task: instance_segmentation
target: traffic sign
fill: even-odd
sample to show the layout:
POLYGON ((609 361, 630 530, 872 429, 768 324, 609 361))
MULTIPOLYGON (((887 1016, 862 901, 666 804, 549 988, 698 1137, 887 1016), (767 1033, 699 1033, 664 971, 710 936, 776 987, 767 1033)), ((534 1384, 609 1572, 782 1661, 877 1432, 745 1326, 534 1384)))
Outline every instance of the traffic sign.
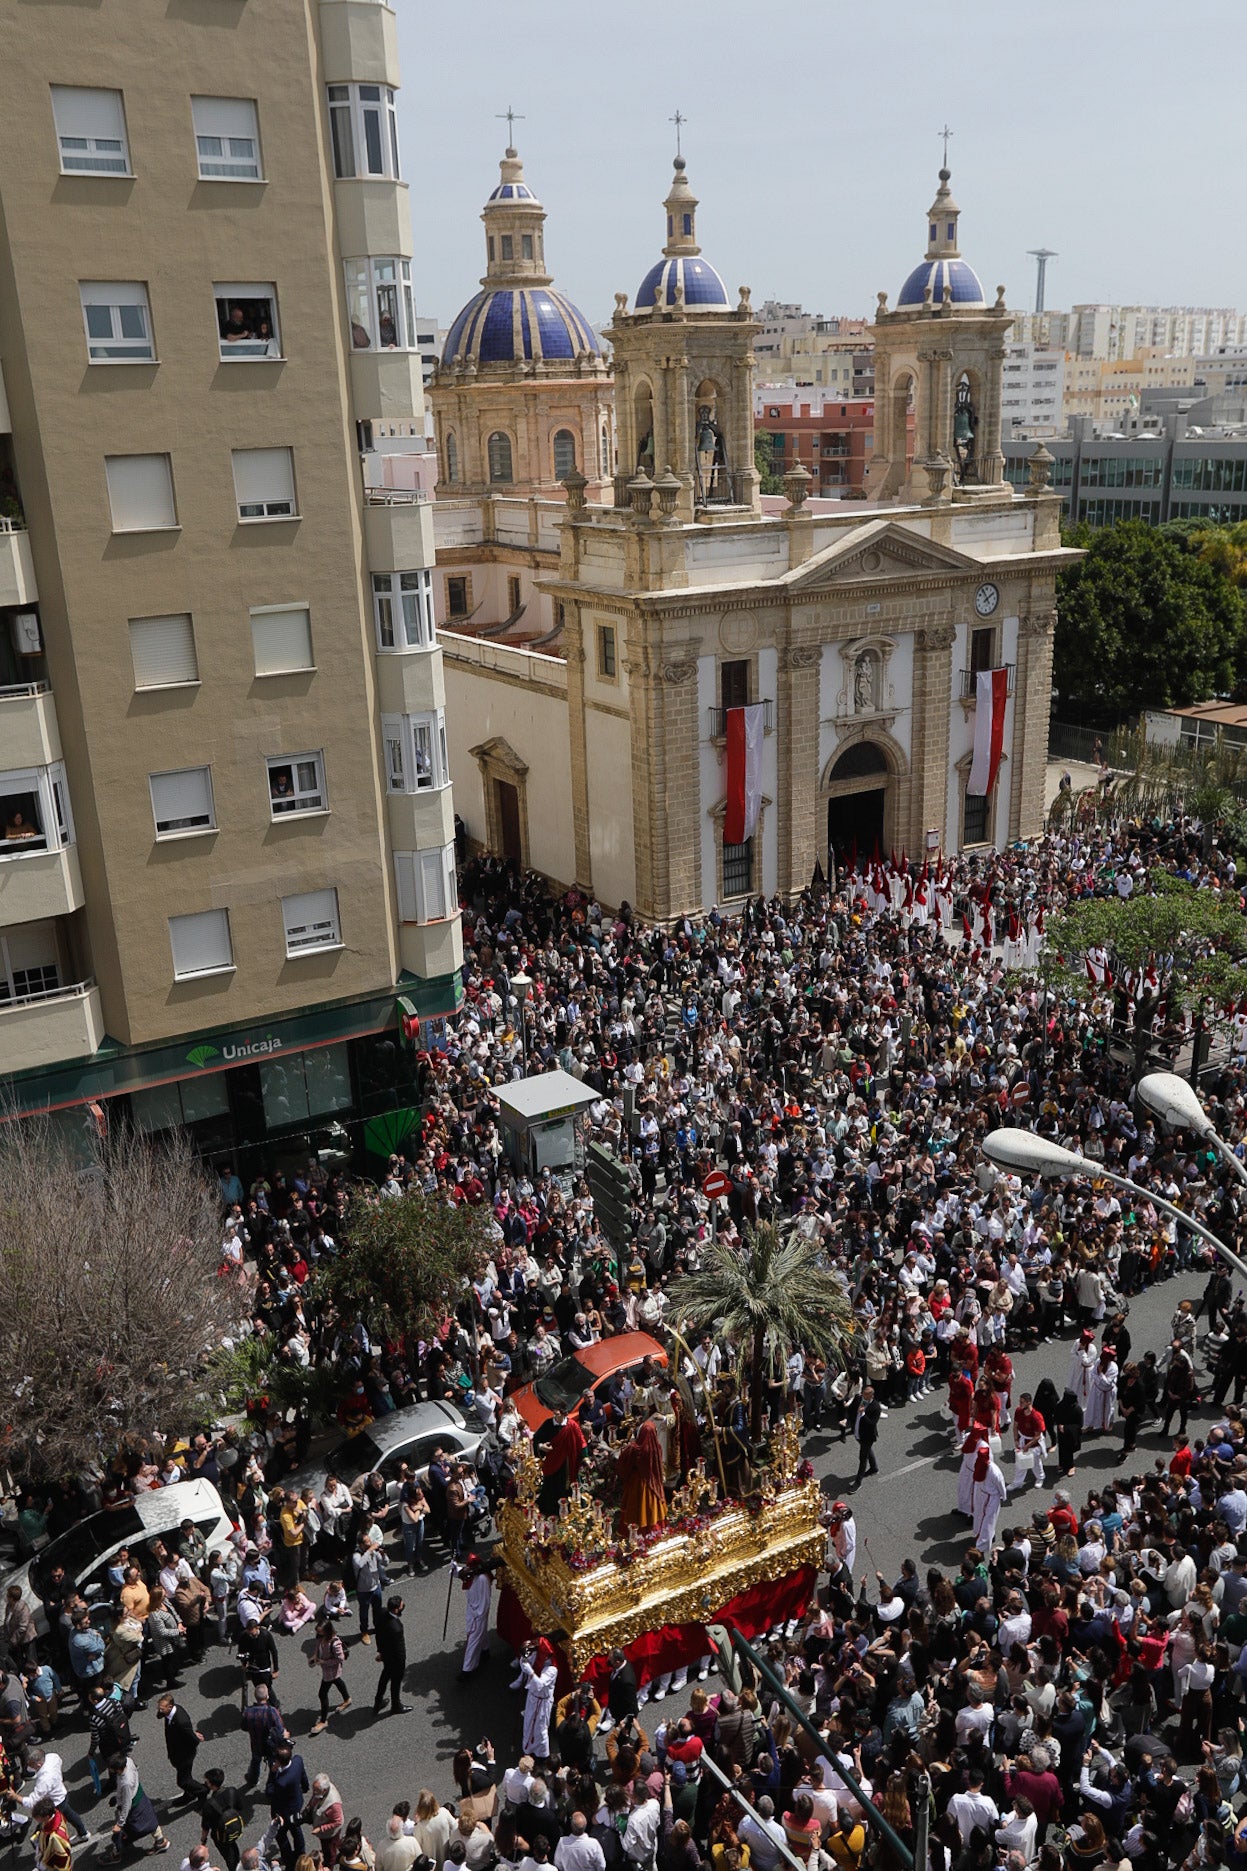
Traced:
POLYGON ((726 1198, 731 1193, 732 1185, 730 1177, 723 1170, 716 1168, 707 1173, 702 1184, 703 1194, 710 1200, 718 1200, 726 1198))

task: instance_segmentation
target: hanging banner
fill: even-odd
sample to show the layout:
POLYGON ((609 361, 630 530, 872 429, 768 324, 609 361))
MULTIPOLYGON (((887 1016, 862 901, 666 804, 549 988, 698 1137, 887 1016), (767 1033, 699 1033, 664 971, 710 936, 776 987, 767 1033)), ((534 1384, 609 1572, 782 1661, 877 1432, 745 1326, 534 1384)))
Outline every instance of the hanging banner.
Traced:
POLYGON ((765 715, 765 704, 756 704, 726 710, 726 808, 724 820, 723 841, 725 846, 740 846, 752 838, 756 829, 761 803, 761 770, 765 715))
POLYGON ((1002 668, 979 671, 976 680, 976 714, 973 758, 966 794, 977 796, 989 796, 995 785, 1002 753, 1005 714, 1008 694, 1008 669, 1002 668))

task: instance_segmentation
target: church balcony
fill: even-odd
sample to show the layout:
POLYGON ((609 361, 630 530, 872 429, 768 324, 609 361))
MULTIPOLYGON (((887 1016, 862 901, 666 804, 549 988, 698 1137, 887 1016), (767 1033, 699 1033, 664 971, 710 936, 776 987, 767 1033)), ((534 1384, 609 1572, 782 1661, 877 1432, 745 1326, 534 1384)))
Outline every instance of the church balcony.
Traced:
POLYGON ((1011 663, 980 671, 967 669, 960 671, 960 692, 959 699, 964 702, 974 702, 977 697, 977 676, 981 673, 995 673, 995 669, 1002 668, 1007 672, 1007 695, 1013 697, 1015 690, 1016 666, 1011 663))
MULTIPOLYGON (((710 722, 709 739, 716 743, 723 742, 726 737, 726 720, 727 710, 717 707, 711 707, 708 711, 710 722)), ((773 731, 773 702, 769 697, 759 702, 764 710, 764 733, 770 735, 773 731)))

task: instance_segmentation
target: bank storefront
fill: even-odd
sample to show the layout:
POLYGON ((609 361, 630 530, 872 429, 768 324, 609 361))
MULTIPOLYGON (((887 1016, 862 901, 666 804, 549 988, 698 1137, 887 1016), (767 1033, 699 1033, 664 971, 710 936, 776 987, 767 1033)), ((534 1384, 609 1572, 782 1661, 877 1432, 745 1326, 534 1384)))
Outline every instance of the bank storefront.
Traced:
POLYGON ((405 982, 385 996, 321 1005, 257 1025, 232 1026, 195 1033, 163 1047, 126 1048, 107 1041, 86 1061, 0 1078, 0 1109, 6 1116, 45 1113, 72 1149, 121 1122, 151 1136, 183 1129, 213 1166, 229 1162, 246 1184, 261 1171, 289 1170, 315 1154, 329 1168, 345 1166, 373 1176, 418 1125, 419 1053, 443 1033, 461 992, 458 976, 438 980, 405 982))

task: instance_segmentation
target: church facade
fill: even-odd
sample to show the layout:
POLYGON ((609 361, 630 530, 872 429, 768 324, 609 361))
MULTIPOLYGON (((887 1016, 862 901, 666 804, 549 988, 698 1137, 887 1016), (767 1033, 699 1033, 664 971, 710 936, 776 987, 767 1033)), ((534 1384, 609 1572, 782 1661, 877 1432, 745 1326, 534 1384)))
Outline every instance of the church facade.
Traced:
MULTIPOLYGON (((809 503, 805 469, 786 476, 786 500, 764 513, 753 462, 753 340, 757 330, 747 290, 733 298, 697 243, 696 202, 679 159, 665 206, 667 240, 631 302, 620 294, 612 326, 614 473, 582 457, 557 487, 526 485, 527 546, 499 536, 497 492, 475 490, 466 548, 464 500, 434 511, 442 601, 466 549, 497 564, 526 552, 535 613, 526 632, 486 618, 461 628, 444 616, 447 718, 457 806, 474 841, 659 920, 759 893, 798 892, 815 870, 905 848, 911 856, 999 846, 1042 829, 1056 574, 1068 561, 1042 449, 1022 494, 1004 481, 1000 437, 1001 370, 1009 318, 1001 288, 990 304, 958 245, 959 214, 944 170, 928 219, 927 251, 890 309, 881 293, 876 322, 876 430, 866 502, 809 503), (752 836, 742 846, 724 843, 727 712, 762 704, 761 805, 752 836), (968 791, 981 672, 996 671, 1005 710, 991 792, 968 791)), ((462 367, 448 345, 433 395, 440 430, 462 367)))

